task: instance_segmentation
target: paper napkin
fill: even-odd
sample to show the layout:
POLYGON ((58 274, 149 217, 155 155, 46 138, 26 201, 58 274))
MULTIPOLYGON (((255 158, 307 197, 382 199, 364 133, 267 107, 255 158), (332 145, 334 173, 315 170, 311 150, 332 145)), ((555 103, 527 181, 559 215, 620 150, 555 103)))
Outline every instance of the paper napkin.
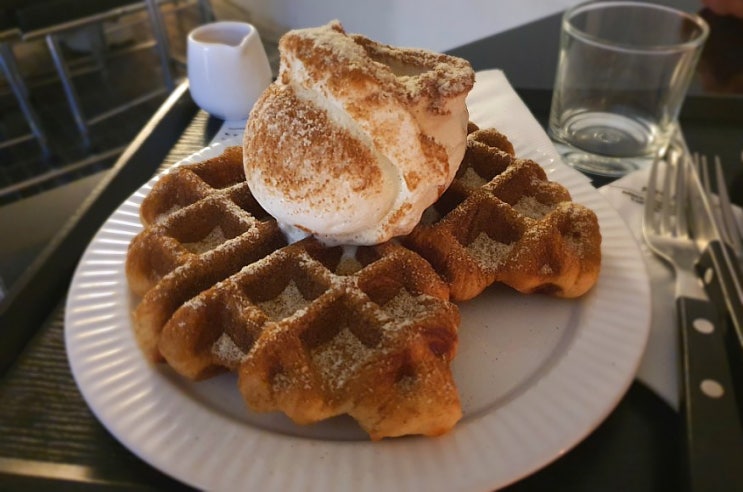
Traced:
POLYGON ((679 353, 674 294, 674 278, 672 270, 651 252, 644 243, 641 233, 645 188, 649 175, 649 169, 641 169, 630 174, 599 189, 621 216, 638 242, 648 268, 651 283, 652 303, 651 327, 647 347, 639 368, 637 377, 658 394, 673 408, 678 409, 679 401, 679 353))

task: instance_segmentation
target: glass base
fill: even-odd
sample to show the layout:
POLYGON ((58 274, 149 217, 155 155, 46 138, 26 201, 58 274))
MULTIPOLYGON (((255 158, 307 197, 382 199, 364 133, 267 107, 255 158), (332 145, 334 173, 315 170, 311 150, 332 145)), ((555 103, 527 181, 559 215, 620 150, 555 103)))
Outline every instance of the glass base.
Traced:
POLYGON ((617 178, 625 175, 633 171, 650 166, 652 162, 652 158, 647 156, 633 157, 611 157, 594 154, 575 148, 553 140, 554 145, 565 163, 578 170, 586 174, 606 177, 617 178))

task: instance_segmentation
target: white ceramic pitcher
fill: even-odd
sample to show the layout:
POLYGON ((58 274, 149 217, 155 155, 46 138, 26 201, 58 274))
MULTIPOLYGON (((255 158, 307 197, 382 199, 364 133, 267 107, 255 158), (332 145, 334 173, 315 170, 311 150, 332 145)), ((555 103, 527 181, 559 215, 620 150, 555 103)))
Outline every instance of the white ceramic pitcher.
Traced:
POLYGON ((227 120, 236 120, 247 119, 250 111, 256 100, 271 82, 272 76, 268 59, 257 29, 249 23, 229 21, 221 21, 203 25, 189 32, 187 47, 187 67, 190 91, 194 100, 199 107, 216 117, 227 120))

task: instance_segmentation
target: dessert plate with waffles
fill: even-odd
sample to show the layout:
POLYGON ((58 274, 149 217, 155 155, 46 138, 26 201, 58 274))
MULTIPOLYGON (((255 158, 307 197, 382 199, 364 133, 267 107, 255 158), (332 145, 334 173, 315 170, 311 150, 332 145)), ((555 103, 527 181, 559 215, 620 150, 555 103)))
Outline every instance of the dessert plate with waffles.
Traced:
POLYGON ((474 72, 465 60, 421 50, 396 48, 346 33, 337 21, 327 25, 288 32, 280 41, 281 73, 254 106, 242 139, 213 144, 146 183, 114 213, 93 238, 74 275, 67 302, 65 332, 72 373, 93 412, 122 443, 147 462, 190 485, 209 490, 258 489, 298 490, 369 489, 490 490, 510 484, 556 459, 590 433, 614 409, 633 379, 649 330, 649 283, 638 248, 620 217, 582 175, 561 163, 550 141, 499 71, 474 72))

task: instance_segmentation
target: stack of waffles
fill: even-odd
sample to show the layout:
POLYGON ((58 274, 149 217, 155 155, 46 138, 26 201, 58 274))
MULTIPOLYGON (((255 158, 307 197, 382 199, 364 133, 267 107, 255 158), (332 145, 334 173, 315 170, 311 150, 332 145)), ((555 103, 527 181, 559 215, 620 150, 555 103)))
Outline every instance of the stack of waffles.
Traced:
POLYGON ((226 370, 237 374, 237 385, 248 407, 256 411, 281 411, 301 425, 343 414, 351 415, 373 440, 409 434, 438 435, 450 430, 463 414, 450 366, 456 352, 460 319, 455 301, 470 300, 496 281, 522 292, 577 298, 596 283, 601 263, 601 237, 595 213, 572 201, 565 187, 549 181, 538 163, 517 158, 508 139, 494 129, 481 130, 470 124, 465 156, 453 182, 410 234, 373 246, 326 246, 311 237, 288 245, 276 221, 256 203, 245 180, 242 148, 228 148, 221 156, 195 164, 179 166, 159 179, 140 207, 144 230, 130 244, 126 268, 130 287, 141 299, 133 314, 136 337, 145 355, 154 362, 165 362, 186 378, 204 379, 226 370))

